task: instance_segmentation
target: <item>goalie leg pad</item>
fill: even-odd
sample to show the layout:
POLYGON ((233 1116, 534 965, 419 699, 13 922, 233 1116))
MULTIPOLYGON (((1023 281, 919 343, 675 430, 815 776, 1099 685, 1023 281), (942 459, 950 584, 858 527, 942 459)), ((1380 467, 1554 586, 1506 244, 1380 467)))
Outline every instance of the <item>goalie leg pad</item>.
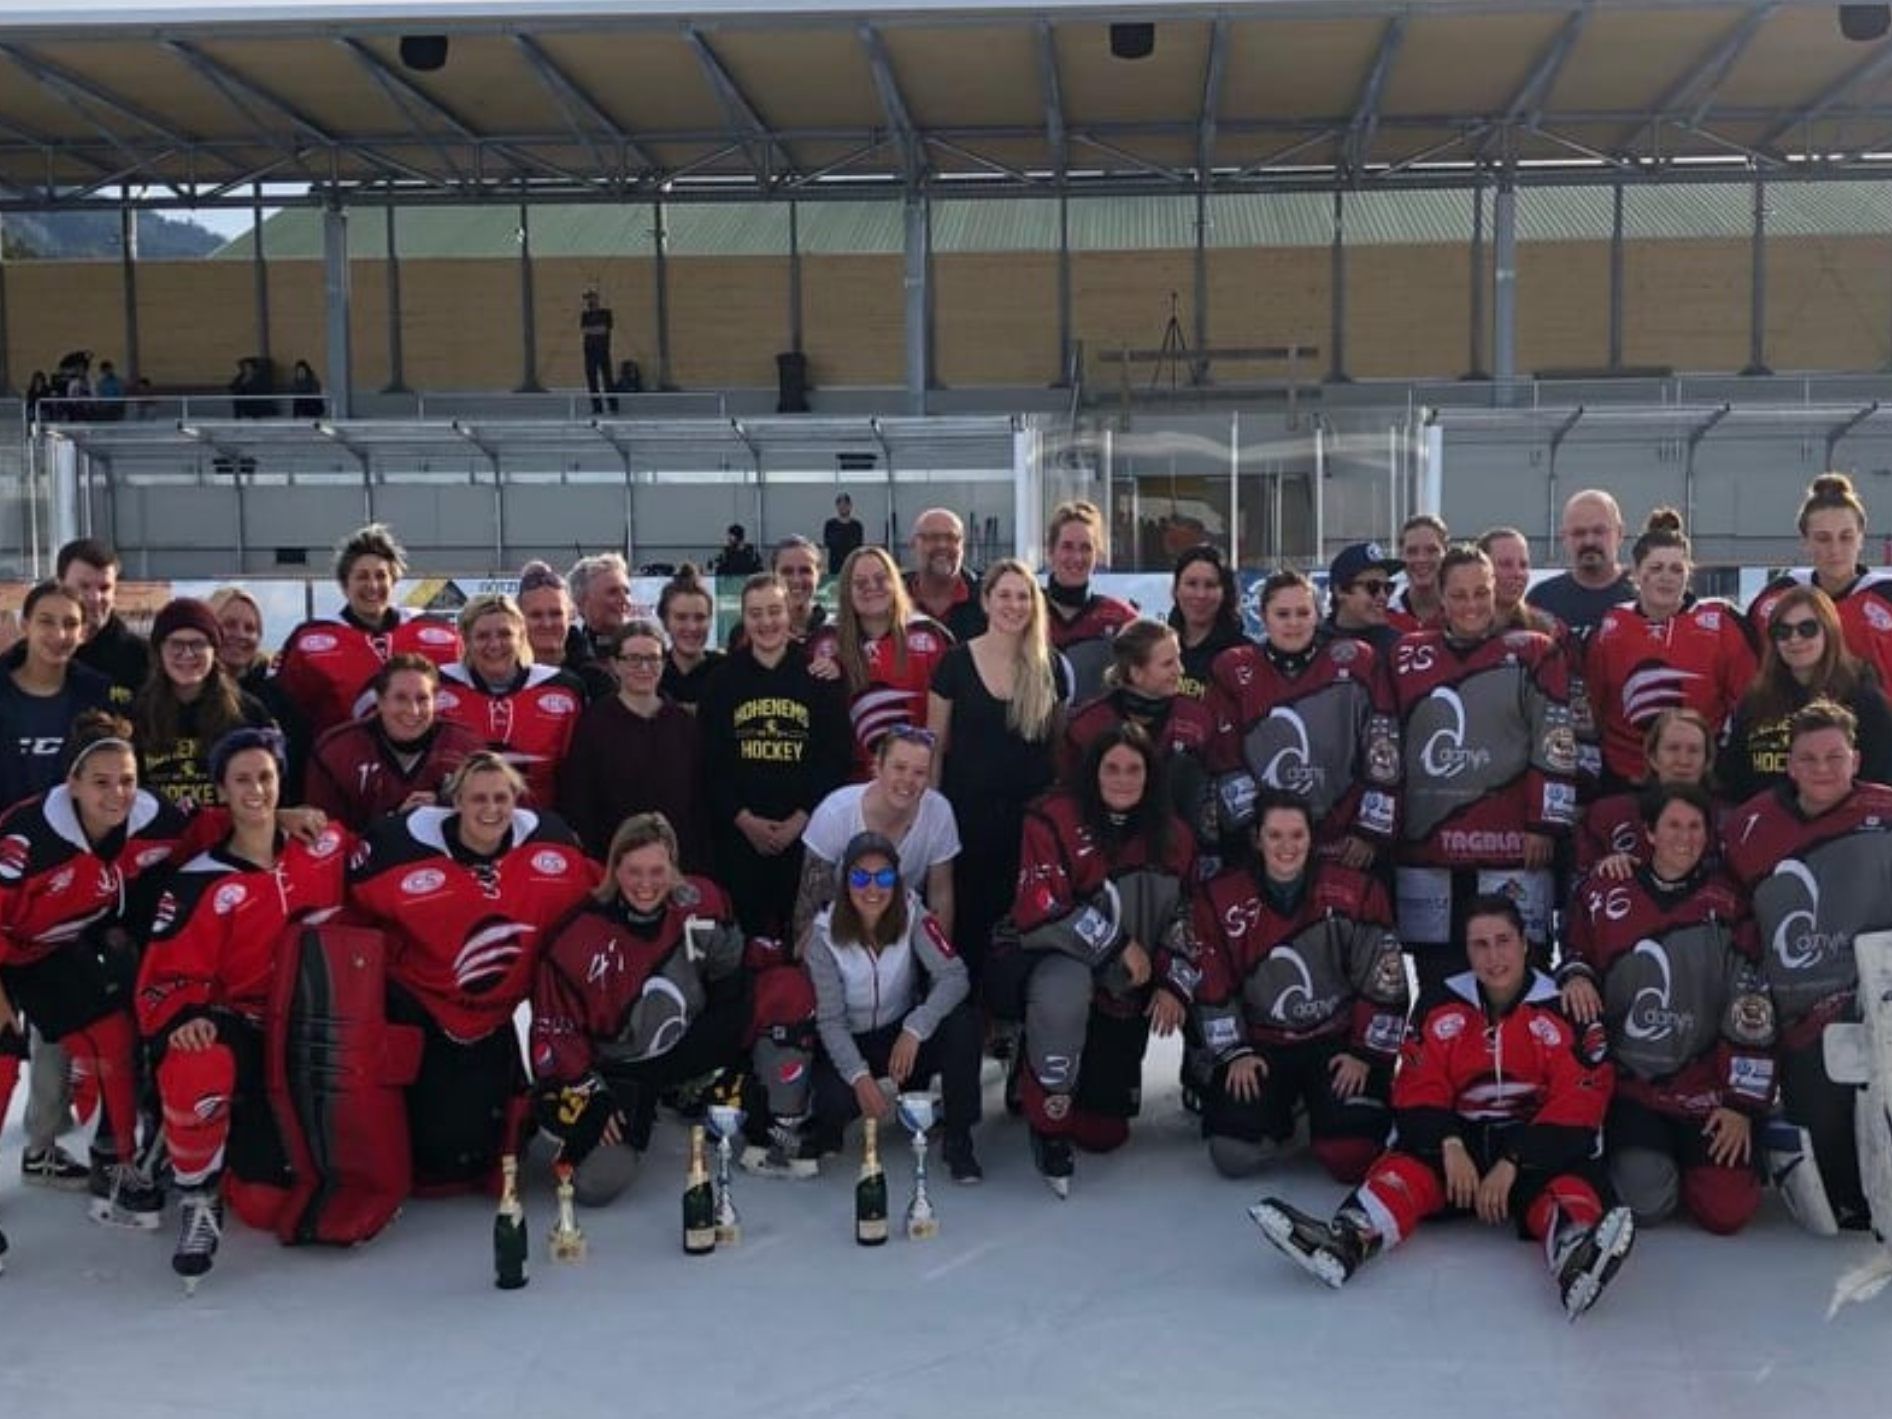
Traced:
POLYGON ((1769 1176, 1796 1222, 1814 1235, 1831 1236, 1838 1234, 1838 1226, 1821 1174, 1820 1166, 1808 1131, 1783 1119, 1774 1119, 1764 1126, 1762 1139, 1769 1176))

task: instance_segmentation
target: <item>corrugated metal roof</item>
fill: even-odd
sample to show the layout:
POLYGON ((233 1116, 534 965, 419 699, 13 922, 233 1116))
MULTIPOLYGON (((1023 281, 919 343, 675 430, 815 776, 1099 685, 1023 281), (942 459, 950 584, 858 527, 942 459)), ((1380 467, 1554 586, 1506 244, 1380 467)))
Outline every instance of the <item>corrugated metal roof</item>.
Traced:
MULTIPOLYGON (((1767 229, 1773 237, 1880 236, 1892 231, 1892 182, 1778 183, 1766 189, 1767 229)), ((1625 235, 1632 240, 1746 237, 1752 220, 1752 190, 1733 186, 1637 184, 1625 188, 1625 235)), ((1348 245, 1468 243, 1473 231, 1473 198, 1469 191, 1350 192, 1344 204, 1348 245)), ((1073 198, 1069 205, 1071 246, 1076 251, 1184 250, 1194 244, 1195 202, 1190 196, 1073 198)), ((1207 245, 1221 249, 1328 245, 1332 230, 1332 198, 1316 193, 1215 195, 1208 203, 1207 245)), ((1055 251, 1059 240, 1056 199, 935 201, 931 220, 935 253, 1055 251)), ((789 250, 788 205, 678 204, 665 209, 671 256, 780 256, 789 250)), ((536 206, 531 213, 532 246, 536 256, 645 255, 651 250, 653 217, 648 203, 536 206)), ((397 220, 398 246, 403 257, 495 257, 517 253, 518 213, 511 205, 404 209, 397 220)), ((903 211, 897 201, 802 202, 797 213, 801 249, 808 254, 892 254, 903 250, 903 211)), ((1600 241, 1611 234, 1612 193, 1607 187, 1530 188, 1518 192, 1518 234, 1521 241, 1600 241)), ((319 258, 322 217, 310 209, 285 209, 265 223, 265 250, 272 259, 319 258)), ((361 207, 350 212, 350 255, 373 260, 386 252, 382 211, 361 207)), ((247 234, 217 250, 216 258, 245 259, 251 250, 247 234)), ((1492 192, 1486 189, 1485 232, 1490 239, 1492 192)))

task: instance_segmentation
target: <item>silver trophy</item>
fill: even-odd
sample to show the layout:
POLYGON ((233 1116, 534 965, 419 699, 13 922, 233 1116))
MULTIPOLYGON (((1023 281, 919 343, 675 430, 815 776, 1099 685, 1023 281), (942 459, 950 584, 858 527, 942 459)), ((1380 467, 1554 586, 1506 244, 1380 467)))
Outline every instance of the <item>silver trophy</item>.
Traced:
POLYGON ((741 1220, 732 1198, 730 1184, 731 1162, 734 1140, 740 1135, 747 1113, 738 1103, 712 1103, 707 1106, 705 1116, 708 1127, 716 1142, 716 1161, 714 1178, 716 1242, 719 1247, 737 1244, 741 1239, 741 1220))
POLYGON ((928 1132, 935 1120, 938 1103, 929 1092, 900 1093, 897 1100, 897 1112, 900 1122, 910 1131, 915 1162, 913 1195, 906 1213, 906 1232, 910 1239, 928 1239, 938 1234, 938 1218, 927 1190, 927 1162, 928 1132))

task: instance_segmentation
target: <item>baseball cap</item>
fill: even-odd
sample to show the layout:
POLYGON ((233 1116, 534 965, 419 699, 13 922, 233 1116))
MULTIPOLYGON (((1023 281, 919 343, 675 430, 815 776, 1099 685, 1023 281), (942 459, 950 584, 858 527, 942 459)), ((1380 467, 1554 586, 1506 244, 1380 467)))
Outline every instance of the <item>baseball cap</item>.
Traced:
POLYGON ((1403 561, 1387 555, 1378 542, 1354 543, 1342 549, 1330 564, 1329 587, 1335 591, 1345 588, 1362 573, 1375 568, 1391 575, 1397 575, 1405 569, 1403 561))

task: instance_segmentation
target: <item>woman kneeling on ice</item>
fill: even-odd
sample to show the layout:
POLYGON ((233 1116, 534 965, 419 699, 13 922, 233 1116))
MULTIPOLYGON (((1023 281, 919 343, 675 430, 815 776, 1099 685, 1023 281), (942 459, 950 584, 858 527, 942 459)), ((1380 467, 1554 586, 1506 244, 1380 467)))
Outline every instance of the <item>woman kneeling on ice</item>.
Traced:
POLYGON ((1635 1227, 1628 1207, 1605 1207, 1607 1186, 1594 1146, 1610 1100, 1614 1072, 1604 1060, 1601 1027, 1580 1034, 1561 1013, 1555 983, 1529 966, 1520 910, 1508 897, 1488 894, 1471 902, 1465 932, 1470 971, 1450 977, 1423 1003, 1404 1045, 1393 1091, 1397 1144, 1374 1164, 1365 1180, 1324 1223, 1276 1198, 1265 1198, 1249 1211, 1272 1244, 1333 1288, 1342 1285, 1364 1261, 1408 1236, 1424 1218, 1444 1211, 1473 1212, 1488 1226, 1514 1219, 1522 1234, 1542 1241, 1567 1314, 1573 1319, 1593 1304, 1630 1249, 1635 1227))

